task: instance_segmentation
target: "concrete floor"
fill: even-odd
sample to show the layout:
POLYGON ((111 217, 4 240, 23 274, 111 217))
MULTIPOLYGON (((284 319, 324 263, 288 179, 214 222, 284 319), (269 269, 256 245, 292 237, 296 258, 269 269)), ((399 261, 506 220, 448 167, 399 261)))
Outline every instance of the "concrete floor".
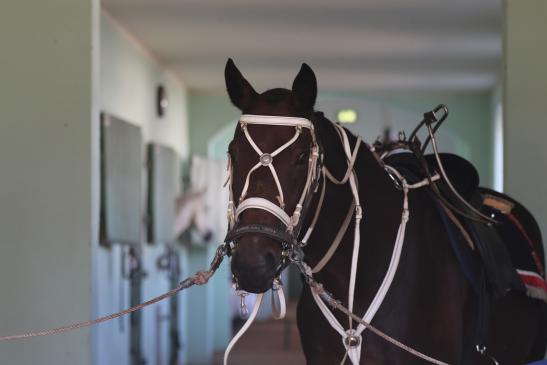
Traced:
MULTIPOLYGON (((290 365, 305 365, 305 360, 301 348, 299 335, 296 323, 296 303, 288 303, 287 312, 287 317, 283 320, 270 320, 254 323, 235 346, 230 355, 229 365, 245 365, 250 364, 273 365, 283 364, 290 365)), ((223 353, 216 353, 212 365, 222 365, 223 353)))

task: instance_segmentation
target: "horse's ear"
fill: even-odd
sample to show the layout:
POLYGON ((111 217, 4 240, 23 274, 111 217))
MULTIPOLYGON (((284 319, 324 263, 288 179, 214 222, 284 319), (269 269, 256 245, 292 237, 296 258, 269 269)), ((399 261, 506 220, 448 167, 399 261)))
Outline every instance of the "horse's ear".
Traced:
POLYGON ((247 80, 243 76, 236 66, 231 58, 227 62, 225 68, 225 79, 227 91, 233 104, 241 110, 246 109, 257 94, 256 92, 247 80))
POLYGON ((312 69, 305 63, 303 63, 299 72, 293 82, 292 91, 298 106, 305 110, 312 109, 315 104, 316 99, 317 95, 317 84, 316 77, 312 69))

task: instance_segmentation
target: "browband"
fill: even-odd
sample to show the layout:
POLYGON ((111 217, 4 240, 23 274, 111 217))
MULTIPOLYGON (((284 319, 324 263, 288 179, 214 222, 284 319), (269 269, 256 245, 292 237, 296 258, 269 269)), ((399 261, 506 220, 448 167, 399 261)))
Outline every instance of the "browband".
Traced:
POLYGON ((257 115, 247 114, 243 114, 239 119, 239 123, 256 124, 268 125, 281 126, 290 126, 294 127, 298 126, 312 130, 314 129, 313 123, 309 120, 305 118, 295 117, 273 116, 257 115))

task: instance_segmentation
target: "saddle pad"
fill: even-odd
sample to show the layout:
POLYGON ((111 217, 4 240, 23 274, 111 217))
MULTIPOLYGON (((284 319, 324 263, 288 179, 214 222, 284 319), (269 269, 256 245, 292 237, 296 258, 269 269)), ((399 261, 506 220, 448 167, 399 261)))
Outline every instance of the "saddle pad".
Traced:
MULTIPOLYGON (((441 206, 433 194, 429 194, 434 202, 444 227, 448 235, 453 250, 468 281, 478 294, 486 279, 496 287, 495 292, 503 293, 507 290, 515 290, 520 291, 531 297, 547 302, 547 285, 543 268, 543 263, 538 250, 521 224, 513 213, 514 203, 509 199, 504 199, 504 195, 497 193, 487 194, 486 189, 475 187, 478 181, 474 174, 465 173, 460 175, 462 181, 468 176, 472 176, 470 186, 453 182, 459 192, 469 198, 480 193, 483 195, 482 210, 486 215, 494 215, 495 219, 501 223, 490 228, 480 223, 476 223, 457 217, 475 242, 475 246, 484 248, 471 250, 460 231, 441 206), (496 242, 490 242, 494 237, 496 242), (480 257, 486 253, 487 257, 480 257)), ((398 170, 410 182, 416 182, 422 179, 420 168, 416 158, 411 153, 399 153, 387 157, 385 162, 398 170)), ((460 170, 466 170, 465 163, 459 163, 459 157, 452 159, 462 166, 460 170)))
MULTIPOLYGON (((520 291, 530 297, 547 302, 547 284, 542 267, 537 261, 538 257, 537 252, 532 248, 525 232, 514 216, 504 214, 490 207, 485 207, 482 212, 494 215, 496 220, 500 222, 496 227, 497 233, 502 237, 507 249, 513 266, 522 285, 510 285, 509 289, 520 291)), ((438 213, 448 234, 453 250, 468 281, 477 293, 479 292, 484 273, 482 264, 479 255, 470 249, 459 230, 449 218, 442 208, 438 207, 438 213)), ((471 232, 474 240, 481 239, 479 234, 471 232)), ((467 224, 466 229, 473 230, 472 225, 467 224)))
POLYGON ((503 237, 512 262, 524 286, 528 296, 547 302, 547 284, 544 267, 539 251, 539 242, 534 242, 524 227, 510 209, 503 209, 511 206, 511 202, 498 197, 494 197, 487 194, 484 197, 485 204, 483 209, 486 213, 494 215, 495 219, 501 223, 495 226, 499 234, 503 237), (490 205, 490 201, 495 203, 490 205))

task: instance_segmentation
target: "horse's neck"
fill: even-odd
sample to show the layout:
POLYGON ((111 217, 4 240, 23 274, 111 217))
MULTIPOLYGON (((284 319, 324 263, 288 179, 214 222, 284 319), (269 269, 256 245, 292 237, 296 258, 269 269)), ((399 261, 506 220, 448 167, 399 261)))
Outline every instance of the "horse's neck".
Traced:
MULTIPOLYGON (((363 219, 360 225, 361 235, 359 262, 359 267, 363 266, 373 268, 388 262, 394 243, 398 225, 400 221, 402 205, 402 193, 396 189, 384 170, 369 150, 362 144, 354 168, 357 176, 359 200, 363 211, 363 219)), ((311 266, 315 265, 326 253, 345 219, 353 197, 349 184, 337 185, 327 182, 325 199, 315 233, 305 251, 311 266)), ((354 240, 354 222, 353 219, 343 239, 335 253, 319 274, 319 278, 323 281, 328 288, 333 288, 334 294, 345 297, 347 293, 354 240)), ((333 174, 339 178, 344 175, 347 165, 346 158, 340 146, 330 146, 330 150, 326 147, 326 166, 333 174)), ((369 284, 373 287, 383 279, 373 275, 366 275, 366 279, 359 277, 359 287, 369 284)), ((354 138, 349 135, 352 148, 355 144, 354 138)), ((382 273, 386 270, 372 270, 382 273)), ((329 141, 333 141, 332 135, 329 141)), ((334 136, 338 142, 338 137, 334 136)))
MULTIPOLYGON (((456 353, 453 359, 458 359, 464 324, 471 323, 471 315, 464 309, 470 298, 470 289, 449 247, 446 235, 439 224, 439 220, 432 202, 425 192, 412 190, 409 197, 410 218, 399 266, 385 301, 374 318, 389 333, 398 332, 398 339, 407 342, 420 336, 430 348, 438 344, 429 333, 442 333, 444 343, 450 344, 456 353), (454 321, 454 325, 446 326, 447 312, 454 321), (423 299, 432 297, 437 299, 433 301, 423 299), (424 320, 431 325, 423 327, 424 320)), ((367 312, 380 287, 389 266, 402 216, 403 193, 395 188, 389 177, 369 150, 363 149, 359 154, 355 167, 359 186, 359 196, 363 214, 360 226, 360 246, 357 268, 357 276, 354 301, 354 312, 360 316, 367 312)), ((348 211, 352 197, 350 187, 328 183, 325 200, 317 227, 304 250, 311 266, 315 265, 328 249, 348 211)), ((351 224, 335 254, 321 271, 314 275, 335 298, 347 306, 354 239, 354 224, 351 224)), ((336 171, 335 176, 340 177, 347 165, 343 153, 338 160, 328 159, 327 167, 336 171)), ((386 343, 375 337, 368 339, 368 349, 376 349, 377 353, 386 353, 386 343)), ((348 319, 339 313, 334 313, 340 323, 348 319)))

